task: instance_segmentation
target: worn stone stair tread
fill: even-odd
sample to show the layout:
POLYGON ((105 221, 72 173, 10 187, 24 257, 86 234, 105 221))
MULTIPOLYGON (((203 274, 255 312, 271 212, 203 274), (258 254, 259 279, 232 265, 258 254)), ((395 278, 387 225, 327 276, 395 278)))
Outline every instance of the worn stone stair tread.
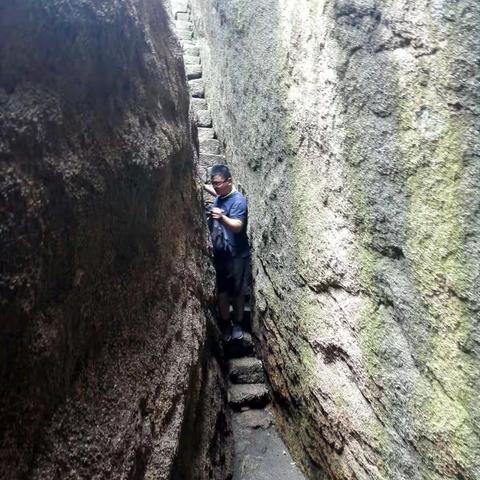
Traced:
POLYGON ((198 46, 192 46, 188 45, 186 46, 182 46, 184 54, 184 58, 188 56, 189 57, 199 57, 200 55, 200 50, 198 46))
POLYGON ((200 143, 204 140, 210 139, 214 139, 215 135, 215 132, 213 128, 203 127, 198 127, 198 138, 200 143))
POLYGON ((198 112, 202 110, 206 110, 208 109, 208 105, 205 99, 197 98, 191 98, 190 101, 190 108, 194 116, 195 119, 196 117, 198 112))
POLYGON ((204 82, 203 79, 195 79, 188 82, 189 86, 190 94, 193 97, 200 98, 204 98, 205 94, 204 86, 204 82))
POLYGON ((185 55, 183 56, 185 65, 197 65, 201 63, 201 60, 199 56, 185 55))
POLYGON ((191 38, 193 39, 181 39, 181 42, 182 48, 197 47, 199 47, 198 43, 195 39, 191 38))
POLYGON ((197 126, 202 127, 211 127, 212 125, 212 118, 209 110, 198 110, 196 114, 196 120, 197 126))
POLYGON ((193 23, 189 21, 180 20, 176 20, 175 25, 178 31, 179 30, 193 31, 193 23))
POLYGON ((291 457, 286 447, 275 428, 272 416, 265 416, 264 425, 261 418, 268 409, 248 410, 244 412, 232 412, 232 428, 234 439, 234 467, 233 480, 306 480, 291 457), (267 426, 269 419, 273 423, 267 426))
POLYGON ((274 424, 272 414, 265 408, 261 409, 250 409, 243 411, 237 412, 233 412, 233 421, 242 426, 247 428, 254 429, 259 429, 257 428, 266 429, 274 424))
POLYGON ((262 383, 258 383, 256 384, 235 384, 231 385, 228 391, 228 399, 230 406, 234 409, 239 410, 243 407, 256 408, 264 408, 269 402, 269 394, 266 385, 262 383))
POLYGON ((191 31, 181 30, 177 30, 177 32, 176 32, 179 39, 184 40, 191 40, 193 37, 193 32, 191 31))
POLYGON ((171 3, 172 11, 175 15, 179 13, 188 13, 188 0, 171 0, 171 3))
POLYGON ((200 163, 204 165, 212 166, 218 164, 224 164, 226 160, 226 159, 225 155, 204 153, 200 152, 199 159, 200 163))
POLYGON ((237 358, 229 360, 228 364, 229 372, 229 377, 232 382, 236 384, 256 384, 265 382, 265 378, 262 361, 254 357, 244 357, 242 358, 237 358))
POLYGON ((179 21, 190 21, 190 14, 185 12, 177 12, 175 15, 175 19, 179 21))
POLYGON ((200 78, 202 75, 202 66, 198 64, 194 65, 185 65, 186 75, 189 80, 196 79, 200 78))
POLYGON ((200 153, 211 154, 217 155, 221 154, 221 147, 220 142, 216 139, 200 139, 199 137, 200 149, 200 153))
POLYGON ((206 100, 201 98, 192 98, 190 101, 191 105, 195 105, 196 110, 208 110, 208 104, 206 100))

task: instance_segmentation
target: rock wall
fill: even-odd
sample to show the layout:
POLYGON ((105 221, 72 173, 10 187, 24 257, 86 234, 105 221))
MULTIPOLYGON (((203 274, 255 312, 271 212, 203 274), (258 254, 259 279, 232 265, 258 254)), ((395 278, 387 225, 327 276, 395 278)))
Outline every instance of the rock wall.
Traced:
POLYGON ((339 0, 270 0, 244 2, 233 0, 191 0, 201 50, 207 98, 228 159, 240 184, 247 190, 250 206, 250 235, 254 251, 256 329, 264 361, 281 411, 284 435, 311 478, 358 479, 474 479, 480 477, 479 336, 480 243, 479 38, 480 10, 477 1, 339 0))
POLYGON ((213 285, 204 250, 204 224, 200 198, 192 176, 194 154, 191 143, 187 89, 181 51, 160 0, 25 0, 1 0, 0 7, 0 163, 1 261, 0 392, 0 479, 47 478, 51 479, 108 478, 123 479, 226 478, 230 468, 228 421, 224 408, 225 394, 220 367, 205 345, 216 333, 207 306, 213 285))

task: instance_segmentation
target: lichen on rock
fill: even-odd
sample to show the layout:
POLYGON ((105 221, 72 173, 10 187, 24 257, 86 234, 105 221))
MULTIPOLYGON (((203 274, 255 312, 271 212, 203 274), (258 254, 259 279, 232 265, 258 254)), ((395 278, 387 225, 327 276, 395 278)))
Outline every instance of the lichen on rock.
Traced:
POLYGON ((479 148, 478 3, 468 0, 458 2, 358 1, 277 1, 251 2, 192 0, 192 9, 201 48, 206 94, 229 163, 249 197, 251 216, 249 222, 254 254, 256 331, 288 443, 313 478, 473 479, 480 475, 478 405, 474 397, 479 385, 479 249, 479 148))

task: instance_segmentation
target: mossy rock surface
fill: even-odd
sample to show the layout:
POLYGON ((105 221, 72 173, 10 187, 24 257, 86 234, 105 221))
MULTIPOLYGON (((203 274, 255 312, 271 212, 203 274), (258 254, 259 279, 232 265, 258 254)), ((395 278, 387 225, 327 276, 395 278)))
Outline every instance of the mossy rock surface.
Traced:
POLYGON ((253 324, 276 403, 284 413, 284 435, 314 479, 325 475, 338 479, 478 479, 479 409, 475 394, 479 385, 480 200, 478 35, 479 3, 473 0, 455 2, 371 1, 276 1, 252 2, 192 0, 192 13, 199 37, 207 96, 219 139, 226 145, 226 159, 248 196, 250 209, 249 230, 254 253, 255 301, 253 324))

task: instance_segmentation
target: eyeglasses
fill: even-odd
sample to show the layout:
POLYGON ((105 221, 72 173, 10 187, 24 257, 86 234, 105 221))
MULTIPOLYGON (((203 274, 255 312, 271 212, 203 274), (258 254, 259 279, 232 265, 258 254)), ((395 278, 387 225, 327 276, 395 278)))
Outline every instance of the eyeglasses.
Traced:
POLYGON ((220 181, 212 182, 212 186, 214 187, 218 187, 225 183, 227 180, 226 178, 225 180, 218 182, 220 181))

